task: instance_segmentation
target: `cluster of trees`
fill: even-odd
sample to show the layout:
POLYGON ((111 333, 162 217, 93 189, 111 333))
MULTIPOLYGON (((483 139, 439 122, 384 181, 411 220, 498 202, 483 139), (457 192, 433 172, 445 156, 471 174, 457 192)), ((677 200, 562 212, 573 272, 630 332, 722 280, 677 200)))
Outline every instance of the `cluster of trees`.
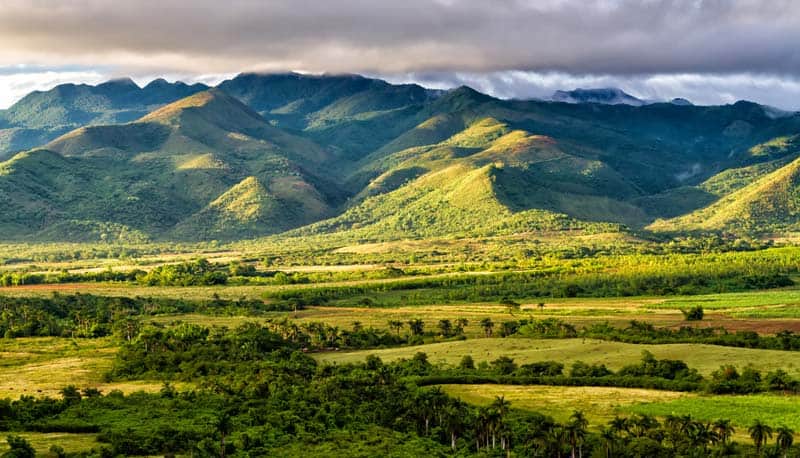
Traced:
POLYGON ((786 329, 774 335, 762 335, 752 331, 743 330, 730 332, 723 328, 704 328, 684 326, 677 329, 659 328, 650 323, 633 320, 624 328, 616 327, 606 323, 597 323, 584 328, 578 332, 581 337, 641 344, 645 343, 654 344, 679 343, 697 343, 724 346, 795 351, 800 350, 800 335, 786 329))
POLYGON ((215 297, 209 301, 194 301, 185 299, 99 296, 88 294, 76 294, 64 295, 56 293, 49 297, 37 297, 21 298, 0 296, 0 335, 6 338, 37 336, 63 336, 89 338, 102 337, 115 333, 127 340, 132 339, 138 331, 143 317, 165 314, 188 313, 196 312, 214 315, 256 315, 270 311, 287 311, 293 309, 284 304, 269 304, 262 301, 246 299, 228 300, 215 297))
POLYGON ((455 384, 500 384, 578 386, 606 386, 660 389, 675 391, 699 391, 717 394, 746 394, 764 392, 800 393, 800 380, 793 379, 785 370, 779 369, 764 374, 749 366, 740 371, 735 366, 723 365, 706 378, 680 360, 658 359, 645 350, 639 363, 625 366, 615 372, 602 364, 588 364, 581 361, 575 362, 567 373, 563 364, 556 361, 545 361, 518 365, 512 358, 501 356, 492 361, 484 361, 478 364, 467 354, 455 368, 433 367, 426 375, 415 380, 422 385, 455 384))
MULTIPOLYGON (((591 431, 584 415, 576 411, 563 424, 539 414, 515 410, 507 400, 499 396, 487 407, 473 407, 447 395, 442 389, 416 386, 409 377, 419 377, 437 371, 424 354, 389 364, 371 356, 362 363, 343 365, 321 365, 300 350, 299 344, 265 326, 247 325, 232 331, 216 331, 182 325, 179 330, 157 334, 144 330, 118 354, 112 378, 137 374, 183 375, 198 381, 200 389, 181 392, 166 383, 159 393, 122 394, 65 388, 60 399, 27 397, 0 401, 0 429, 8 431, 93 432, 106 447, 98 455, 270 456, 298 442, 309 448, 349 433, 349 442, 336 441, 339 454, 347 454, 350 446, 372 456, 382 452, 368 447, 397 433, 404 447, 413 447, 413 455, 442 456, 455 453, 459 456, 578 456, 663 457, 720 454, 731 456, 774 450, 767 442, 774 433, 777 451, 791 454, 793 432, 785 427, 775 429, 758 421, 748 429, 754 446, 732 443, 733 426, 727 421, 702 422, 687 416, 666 418, 663 423, 648 415, 613 419, 600 433, 591 431)), ((680 377, 688 370, 676 362, 646 358, 626 371, 680 377)), ((557 363, 543 363, 525 368, 535 373, 558 374, 564 369, 557 363)), ((24 453, 29 447, 15 437, 13 449, 24 453)), ((504 363, 494 364, 499 371, 504 363)))
POLYGON ((394 281, 354 285, 320 286, 312 288, 289 288, 269 293, 276 300, 302 300, 306 303, 357 302, 368 299, 370 305, 392 305, 401 303, 409 305, 463 301, 478 301, 540 297, 616 297, 642 295, 699 294, 772 288, 792 285, 791 275, 798 273, 800 262, 794 251, 788 252, 778 251, 772 254, 756 253, 724 253, 702 258, 692 255, 611 257, 580 261, 575 265, 559 261, 522 272, 498 272, 483 275, 461 274, 448 276, 398 279, 394 281))
POLYGON ((147 271, 141 269, 125 270, 111 270, 84 272, 67 272, 47 273, 20 271, 8 271, 0 275, 0 286, 11 286, 45 284, 57 284, 87 282, 133 282, 146 286, 206 286, 232 284, 288 285, 357 280, 373 280, 403 277, 407 275, 427 275, 439 269, 417 268, 406 271, 390 266, 380 269, 372 269, 356 271, 322 272, 286 272, 275 270, 258 270, 253 263, 234 261, 227 264, 210 262, 202 258, 195 261, 162 265, 147 271))
MULTIPOLYGON (((624 327, 614 326, 606 322, 596 323, 579 328, 556 318, 537 319, 533 318, 505 321, 500 324, 503 331, 499 335, 503 337, 514 335, 536 338, 570 338, 579 337, 638 344, 696 343, 734 347, 796 351, 800 350, 800 335, 786 329, 773 335, 763 335, 753 331, 742 330, 731 332, 724 328, 682 326, 676 329, 659 327, 647 322, 632 320, 624 327)), ((493 336, 494 323, 488 317, 481 321, 487 337, 493 336)), ((699 312, 691 312, 696 316, 702 313, 702 307, 699 312)))

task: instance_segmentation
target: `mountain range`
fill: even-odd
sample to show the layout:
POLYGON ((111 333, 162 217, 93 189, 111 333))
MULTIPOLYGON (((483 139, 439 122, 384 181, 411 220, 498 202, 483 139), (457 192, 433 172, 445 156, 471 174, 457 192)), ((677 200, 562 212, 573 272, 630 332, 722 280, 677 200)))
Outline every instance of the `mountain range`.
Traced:
POLYGON ((561 101, 500 100, 465 87, 442 92, 415 85, 397 85, 356 75, 251 74, 238 75, 214 88, 157 80, 141 88, 129 80, 117 80, 95 86, 63 85, 46 92, 33 92, 0 114, 0 181, 0 228, 6 240, 43 240, 58 241, 233 240, 283 233, 300 236, 333 234, 359 240, 383 240, 465 235, 498 235, 567 230, 596 231, 721 232, 764 234, 797 231, 800 212, 800 117, 746 101, 724 106, 696 106, 684 100, 647 104, 616 89, 565 91, 561 101))

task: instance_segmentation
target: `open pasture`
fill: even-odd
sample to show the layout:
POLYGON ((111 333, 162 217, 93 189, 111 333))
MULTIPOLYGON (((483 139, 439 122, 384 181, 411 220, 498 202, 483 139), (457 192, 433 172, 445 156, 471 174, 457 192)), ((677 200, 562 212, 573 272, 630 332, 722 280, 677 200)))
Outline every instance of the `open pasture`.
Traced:
POLYGON ((0 339, 0 398, 18 398, 23 395, 40 397, 44 396, 59 397, 60 389, 72 385, 80 389, 96 388, 105 393, 114 390, 119 390, 125 393, 140 391, 158 392, 163 382, 144 380, 117 382, 105 382, 102 377, 111 367, 117 347, 110 339, 75 339, 48 337, 46 338, 30 338, 0 339))
POLYGON ((457 365, 464 356, 469 355, 478 363, 482 361, 491 361, 501 356, 511 357, 518 365, 549 360, 561 362, 568 368, 577 361, 593 364, 604 364, 613 370, 638 362, 644 349, 650 352, 657 358, 682 360, 705 376, 725 364, 732 364, 741 367, 750 365, 759 370, 766 371, 782 368, 794 376, 800 375, 800 352, 793 352, 727 347, 699 344, 680 344, 646 345, 584 339, 481 338, 406 347, 345 352, 320 353, 315 355, 318 360, 331 363, 361 362, 369 355, 375 355, 386 361, 412 357, 418 352, 425 352, 431 362, 457 365))
POLYGON ((496 385, 441 385, 445 392, 471 404, 483 406, 491 404, 497 396, 503 396, 515 408, 537 412, 551 416, 557 421, 566 422, 573 411, 579 410, 585 414, 591 425, 596 428, 606 423, 616 415, 623 412, 622 408, 635 404, 649 402, 667 402, 697 395, 686 393, 633 388, 597 387, 584 387, 496 385))

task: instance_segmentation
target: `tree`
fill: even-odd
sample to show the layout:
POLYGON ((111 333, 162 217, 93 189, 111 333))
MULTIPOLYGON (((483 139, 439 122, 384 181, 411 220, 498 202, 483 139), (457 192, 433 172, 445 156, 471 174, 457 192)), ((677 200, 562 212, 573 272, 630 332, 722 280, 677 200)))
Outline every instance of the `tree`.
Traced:
POLYGON ((761 448, 766 442, 766 441, 772 437, 773 431, 771 427, 763 423, 759 420, 756 420, 755 423, 748 428, 748 432, 755 445, 757 454, 761 454, 761 448))
POLYGON ((687 309, 682 309, 681 311, 684 316, 685 320, 690 321, 701 321, 704 316, 704 311, 702 306, 697 306, 687 309))
POLYGON ((443 319, 439 321, 438 326, 440 330, 443 337, 448 337, 452 335, 453 327, 452 322, 448 319, 443 319))
POLYGON ((465 318, 461 317, 463 318, 458 318, 455 323, 455 333, 459 335, 463 334, 464 332, 464 328, 468 325, 469 321, 465 318))
POLYGON ((399 335, 401 330, 404 325, 403 321, 397 320, 389 320, 388 323, 389 328, 394 330, 399 337, 399 335))
POLYGON ((789 449, 793 445, 794 435, 794 431, 786 426, 781 426, 776 429, 777 436, 776 441, 778 446, 786 457, 789 449))
POLYGON ((578 451, 578 457, 582 456, 581 446, 587 434, 588 422, 582 412, 578 411, 574 411, 570 417, 570 421, 565 426, 571 449, 571 454, 572 458, 575 458, 576 454, 576 448, 578 451))
POLYGON ((486 337, 492 337, 493 330, 494 324, 491 318, 487 317, 487 318, 482 319, 480 323, 486 337))
POLYGON ((412 335, 421 335, 424 331, 424 322, 420 319, 412 319, 408 321, 408 325, 412 335))
POLYGON ((444 411, 444 426, 450 436, 451 448, 454 452, 456 449, 457 436, 463 432, 465 425, 465 419, 467 415, 467 409, 463 402, 459 401, 455 401, 446 407, 444 411))
POLYGON ((730 419, 718 419, 712 423, 712 429, 717 435, 721 443, 726 444, 730 437, 735 433, 735 429, 732 425, 730 419))
POLYGON ((513 373, 517 368, 517 366, 512 358, 505 356, 501 356, 490 363, 492 367, 499 375, 509 375, 513 373))
POLYGON ((19 436, 8 435, 7 438, 7 442, 10 450, 2 455, 5 458, 34 458, 36 454, 35 450, 27 440, 19 436))
POLYGON ((613 452, 614 452, 616 441, 617 443, 617 437, 614 430, 609 427, 602 429, 600 434, 600 438, 603 444, 605 451, 605 458, 611 458, 613 452))
POLYGON ((73 385, 69 385, 61 389, 60 393, 65 402, 69 404, 74 404, 80 402, 82 398, 80 391, 73 385))
POLYGON ((215 428, 217 432, 220 436, 220 458, 225 458, 226 454, 226 440, 227 436, 231 433, 233 429, 232 418, 227 412, 223 412, 222 414, 218 416, 215 422, 215 428))
MULTIPOLYGON (((501 448, 505 450, 508 446, 508 432, 504 426, 504 419, 510 408, 510 402, 505 400, 504 396, 497 396, 490 406, 496 413, 496 418, 492 426, 493 436, 498 433, 500 436, 501 444, 501 448)), ((494 438, 493 440, 493 448, 494 446, 494 438)))
POLYGON ((475 364, 473 359, 471 355, 467 355, 463 356, 459 364, 459 369, 466 370, 474 370, 475 368, 475 364))

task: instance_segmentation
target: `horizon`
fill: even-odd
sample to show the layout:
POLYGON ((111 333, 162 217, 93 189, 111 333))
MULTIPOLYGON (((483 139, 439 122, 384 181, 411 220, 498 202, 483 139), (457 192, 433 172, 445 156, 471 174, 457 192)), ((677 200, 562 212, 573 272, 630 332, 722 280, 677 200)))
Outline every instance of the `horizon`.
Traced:
POLYGON ((800 53, 794 43, 800 42, 800 3, 783 0, 765 3, 754 0, 600 0, 589 3, 575 0, 507 0, 489 3, 467 0, 409 0, 405 2, 364 2, 348 0, 334 2, 277 0, 269 2, 234 0, 223 6, 211 0, 197 0, 189 8, 179 0, 145 0, 132 6, 103 0, 41 2, 36 0, 11 0, 0 12, 0 39, 5 45, 0 52, 0 107, 6 107, 33 90, 43 90, 65 82, 95 84, 119 76, 130 76, 136 81, 159 78, 211 84, 241 72, 357 73, 397 83, 413 82, 436 89, 467 85, 497 98, 543 98, 560 89, 615 87, 643 100, 668 100, 681 97, 700 105, 720 105, 746 100, 790 111, 800 110, 800 53))
POLYGON ((103 84, 122 81, 130 81, 139 89, 143 89, 157 81, 164 81, 170 84, 180 83, 191 86, 197 84, 205 85, 209 88, 215 88, 224 82, 242 75, 250 74, 265 75, 288 75, 293 74, 303 76, 323 77, 352 76, 380 80, 394 85, 405 84, 416 84, 428 90, 439 90, 448 91, 463 87, 467 87, 476 91, 500 100, 520 100, 550 102, 561 102, 552 98, 558 92, 586 91, 599 90, 619 90, 642 101, 646 105, 660 103, 669 103, 674 100, 686 100, 696 106, 721 106, 730 105, 740 102, 748 102, 779 109, 788 113, 799 113, 800 109, 794 110, 763 103, 756 100, 744 99, 739 99, 714 103, 699 103, 686 96, 678 95, 674 97, 660 99, 644 98, 623 88, 614 86, 578 87, 566 87, 556 88, 548 95, 533 97, 505 97, 469 84, 446 85, 436 84, 429 85, 416 81, 389 77, 348 72, 324 72, 316 73, 291 70, 287 71, 248 71, 212 78, 206 77, 201 80, 194 78, 169 78, 168 75, 162 76, 136 77, 118 75, 96 81, 65 81, 39 89, 34 89, 20 96, 4 106, 0 97, 0 110, 8 109, 31 93, 39 93, 51 91, 59 86, 71 85, 96 87, 103 84))

